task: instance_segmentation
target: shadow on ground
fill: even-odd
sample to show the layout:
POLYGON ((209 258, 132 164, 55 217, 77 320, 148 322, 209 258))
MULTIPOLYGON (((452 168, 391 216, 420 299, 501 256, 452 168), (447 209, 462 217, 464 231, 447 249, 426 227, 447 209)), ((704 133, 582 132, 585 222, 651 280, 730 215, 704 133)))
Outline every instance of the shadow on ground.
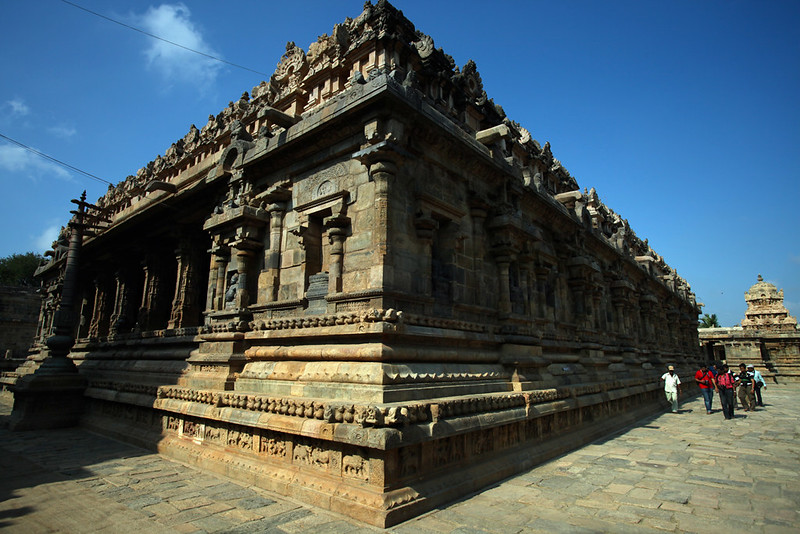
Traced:
POLYGON ((64 482, 93 478, 99 476, 90 468, 101 464, 108 465, 126 458, 152 454, 148 451, 89 433, 83 428, 67 429, 23 431, 13 432, 9 430, 8 423, 13 403, 13 396, 8 392, 0 392, 0 503, 5 503, 4 509, 0 510, 0 530, 9 526, 11 520, 23 517, 36 511, 34 506, 21 504, 14 507, 13 500, 19 497, 21 490, 48 485, 57 485, 64 482))

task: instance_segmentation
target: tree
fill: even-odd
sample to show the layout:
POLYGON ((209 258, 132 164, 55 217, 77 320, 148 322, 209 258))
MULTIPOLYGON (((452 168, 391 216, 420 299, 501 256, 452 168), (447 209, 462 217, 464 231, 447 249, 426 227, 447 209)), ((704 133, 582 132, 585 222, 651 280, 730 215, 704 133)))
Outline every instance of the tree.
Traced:
POLYGON ((31 286, 35 285, 34 274, 37 268, 44 259, 41 255, 32 252, 28 252, 24 254, 14 254, 0 259, 0 285, 21 286, 31 286))
POLYGON ((720 327, 720 325, 716 314, 704 314, 702 318, 700 319, 699 324, 699 328, 715 328, 720 327))

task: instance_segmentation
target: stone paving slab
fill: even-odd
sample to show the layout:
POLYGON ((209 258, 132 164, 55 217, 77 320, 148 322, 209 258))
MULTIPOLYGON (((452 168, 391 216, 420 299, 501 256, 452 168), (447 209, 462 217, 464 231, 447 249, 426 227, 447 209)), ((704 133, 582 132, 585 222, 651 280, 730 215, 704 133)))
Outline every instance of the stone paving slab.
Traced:
MULTIPOLYGON (((800 385, 769 386, 765 393, 766 408, 750 413, 738 413, 734 421, 725 421, 719 409, 707 416, 701 398, 687 399, 678 414, 664 413, 494 485, 481 492, 387 530, 403 534, 530 533, 587 533, 708 532, 782 534, 800 531, 800 385)), ((372 533, 380 530, 266 491, 173 462, 150 452, 78 429, 10 433, 4 425, 13 399, 5 392, 0 396, 0 531, 12 533, 207 533, 372 533)))

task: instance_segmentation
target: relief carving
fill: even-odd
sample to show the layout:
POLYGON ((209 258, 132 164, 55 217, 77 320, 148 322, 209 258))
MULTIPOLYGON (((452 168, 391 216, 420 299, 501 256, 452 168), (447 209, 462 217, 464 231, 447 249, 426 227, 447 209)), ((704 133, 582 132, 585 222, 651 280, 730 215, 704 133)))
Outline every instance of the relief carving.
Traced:
POLYGON ((367 481, 369 477, 368 470, 368 462, 362 457, 358 455, 347 455, 343 457, 342 464, 343 472, 344 476, 351 477, 367 481))
POLYGON ((282 459, 286 458, 287 454, 287 443, 285 440, 272 437, 261 436, 259 452, 266 455, 282 459))

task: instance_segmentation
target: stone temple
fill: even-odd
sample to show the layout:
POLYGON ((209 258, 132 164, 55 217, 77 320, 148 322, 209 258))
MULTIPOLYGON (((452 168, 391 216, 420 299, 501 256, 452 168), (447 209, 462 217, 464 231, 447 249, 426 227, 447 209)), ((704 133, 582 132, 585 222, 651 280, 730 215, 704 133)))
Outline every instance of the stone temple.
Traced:
POLYGON ((741 326, 729 328, 712 328, 700 329, 699 338, 708 360, 726 360, 729 365, 736 366, 740 363, 753 364, 759 367, 764 377, 780 382, 793 382, 800 381, 800 332, 796 318, 790 315, 784 304, 783 290, 778 290, 774 284, 765 281, 759 273, 756 283, 744 294, 747 307, 741 326))
POLYGON ((692 373, 700 357, 697 329, 698 307, 687 283, 592 191, 583 190, 560 162, 486 95, 475 63, 459 66, 395 8, 383 0, 333 28, 305 50, 289 42, 273 76, 171 145, 166 151, 87 208, 95 222, 79 240, 67 228, 39 275, 46 289, 37 340, 26 363, 6 379, 23 397, 23 382, 47 362, 71 246, 80 247, 70 356, 85 381, 79 423, 97 431, 158 449, 161 453, 380 526, 389 526, 478 489, 658 410, 664 401, 658 379, 668 363, 692 373))

